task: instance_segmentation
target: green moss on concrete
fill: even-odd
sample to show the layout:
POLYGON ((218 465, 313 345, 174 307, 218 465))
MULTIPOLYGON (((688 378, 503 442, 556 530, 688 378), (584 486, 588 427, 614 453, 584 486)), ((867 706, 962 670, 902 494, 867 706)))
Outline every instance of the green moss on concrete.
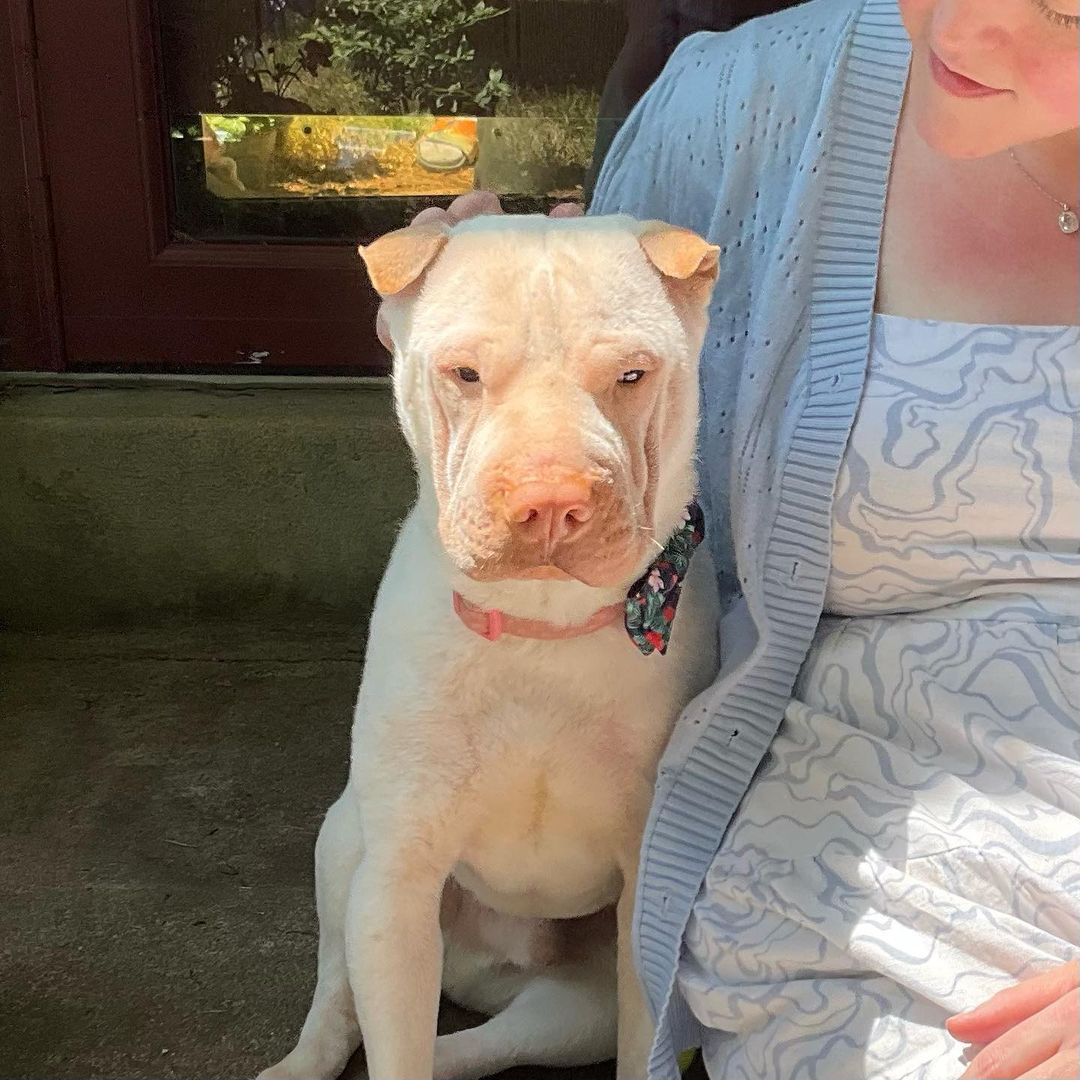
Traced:
POLYGON ((0 619, 13 628, 146 625, 181 619, 278 620, 304 613, 355 621, 369 608, 395 534, 415 492, 411 459, 396 426, 389 384, 377 379, 269 379, 262 381, 223 378, 7 376, 0 386, 0 619))

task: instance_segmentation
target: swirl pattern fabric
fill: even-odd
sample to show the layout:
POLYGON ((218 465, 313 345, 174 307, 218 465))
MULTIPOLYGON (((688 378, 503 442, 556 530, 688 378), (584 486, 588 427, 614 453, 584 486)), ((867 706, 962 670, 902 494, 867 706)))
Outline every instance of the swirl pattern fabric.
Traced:
POLYGON ((728 1080, 953 1080, 963 1072, 962 1048, 945 1033, 944 1020, 1019 979, 1069 958, 1080 948, 1080 327, 985 327, 876 316, 867 383, 837 485, 826 610, 780 732, 730 827, 694 906, 679 971, 680 992, 707 1030, 705 1053, 710 1075, 728 1080))

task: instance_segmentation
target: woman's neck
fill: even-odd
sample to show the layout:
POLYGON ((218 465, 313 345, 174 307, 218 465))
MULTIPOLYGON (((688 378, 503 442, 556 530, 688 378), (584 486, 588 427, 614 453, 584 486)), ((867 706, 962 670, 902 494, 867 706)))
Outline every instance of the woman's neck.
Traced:
POLYGON ((889 187, 879 269, 877 310, 892 314, 981 324, 1076 325, 1079 236, 1062 234, 1051 199, 1066 200, 1076 185, 1076 132, 1016 147, 1017 158, 1047 194, 1040 193, 1005 152, 978 159, 950 159, 929 147, 906 117, 902 116, 889 187))
POLYGON ((1017 159, 1038 183, 1056 198, 1075 207, 1080 201, 1080 129, 1073 129, 1052 137, 1020 145, 1014 148, 1017 159))

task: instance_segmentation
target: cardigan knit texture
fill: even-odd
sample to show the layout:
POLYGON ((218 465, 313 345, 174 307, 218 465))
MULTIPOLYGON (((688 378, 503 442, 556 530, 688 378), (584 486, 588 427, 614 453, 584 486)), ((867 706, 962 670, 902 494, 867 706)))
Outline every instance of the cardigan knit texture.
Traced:
POLYGON ((869 352, 885 195, 911 52, 894 0, 816 0, 724 33, 698 33, 684 40, 619 132, 601 172, 589 212, 659 219, 693 229, 721 247, 720 273, 701 361, 702 419, 699 444, 699 484, 722 607, 719 678, 683 710, 660 766, 654 803, 643 841, 633 948, 657 1027, 648 1080, 678 1077, 677 1052, 700 1041, 696 1023, 676 988, 681 939, 708 867, 777 730, 821 615, 830 559, 831 508, 835 482, 862 391, 869 352))

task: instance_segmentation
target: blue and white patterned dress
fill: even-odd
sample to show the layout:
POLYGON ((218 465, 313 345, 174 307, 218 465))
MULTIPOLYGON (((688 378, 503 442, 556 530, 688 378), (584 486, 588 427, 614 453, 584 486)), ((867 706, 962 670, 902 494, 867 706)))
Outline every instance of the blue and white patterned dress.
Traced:
POLYGON ((1016 980, 1075 956, 1080 944, 1080 328, 975 326, 876 316, 868 381, 837 486, 826 613, 771 751, 728 831, 694 908, 678 977, 683 995, 709 1033, 705 1048, 710 1075, 725 1080, 954 1080, 963 1072, 962 1047, 944 1032, 943 1021, 1016 980))

